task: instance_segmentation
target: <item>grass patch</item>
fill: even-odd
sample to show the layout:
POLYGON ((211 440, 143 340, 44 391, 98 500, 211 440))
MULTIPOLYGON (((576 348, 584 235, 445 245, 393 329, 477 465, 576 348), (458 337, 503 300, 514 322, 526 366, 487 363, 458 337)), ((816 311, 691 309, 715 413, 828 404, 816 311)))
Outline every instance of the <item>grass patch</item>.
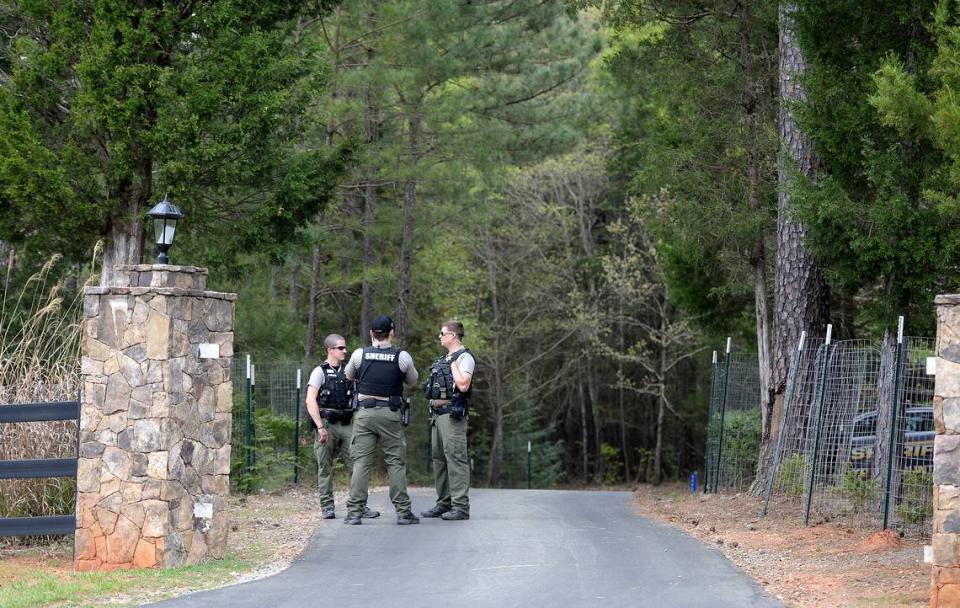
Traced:
POLYGON ((181 594, 187 590, 197 590, 214 587, 233 580, 239 573, 255 566, 255 560, 231 556, 197 565, 158 570, 120 570, 102 573, 81 573, 70 570, 70 559, 60 556, 53 564, 34 559, 34 567, 25 566, 22 559, 0 560, 0 606, 7 608, 36 608, 55 605, 59 608, 82 608, 102 606, 108 601, 111 606, 135 606, 147 601, 157 601, 181 594), (128 595, 127 590, 136 590, 128 595))

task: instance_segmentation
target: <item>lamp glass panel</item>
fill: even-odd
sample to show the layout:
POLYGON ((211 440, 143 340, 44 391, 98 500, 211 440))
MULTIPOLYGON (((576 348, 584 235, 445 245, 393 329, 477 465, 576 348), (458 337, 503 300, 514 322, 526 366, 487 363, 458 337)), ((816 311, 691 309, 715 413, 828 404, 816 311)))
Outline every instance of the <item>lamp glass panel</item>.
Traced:
POLYGON ((168 219, 165 224, 164 237, 163 243, 167 245, 172 245, 174 238, 177 223, 177 219, 168 219))
POLYGON ((158 244, 165 244, 163 239, 165 230, 164 229, 165 220, 161 218, 156 218, 158 219, 154 219, 155 235, 155 242, 158 244))

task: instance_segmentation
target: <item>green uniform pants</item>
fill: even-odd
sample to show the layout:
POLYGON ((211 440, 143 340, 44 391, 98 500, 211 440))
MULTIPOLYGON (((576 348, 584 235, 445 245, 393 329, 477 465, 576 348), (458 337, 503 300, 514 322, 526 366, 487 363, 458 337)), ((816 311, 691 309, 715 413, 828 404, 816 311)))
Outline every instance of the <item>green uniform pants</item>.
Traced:
POLYGON ((360 517, 367 503, 369 476, 378 442, 383 453, 389 480, 389 495, 398 515, 412 515, 411 501, 407 492, 405 459, 406 449, 405 435, 401 424, 399 411, 395 412, 386 407, 360 408, 353 416, 353 434, 351 442, 351 456, 354 463, 350 487, 350 493, 347 503, 348 517, 360 517))
POLYGON ((328 439, 326 443, 321 443, 319 439, 319 433, 315 434, 314 451, 318 466, 317 485, 322 508, 334 508, 333 481, 333 471, 334 459, 337 454, 350 472, 354 463, 350 456, 350 444, 353 428, 352 424, 345 425, 323 421, 328 431, 328 439))
POLYGON ((432 458, 437 494, 437 505, 458 510, 469 515, 469 501, 468 492, 470 481, 470 472, 467 445, 467 436, 468 418, 465 417, 458 421, 453 420, 449 414, 431 415, 431 438, 432 458))

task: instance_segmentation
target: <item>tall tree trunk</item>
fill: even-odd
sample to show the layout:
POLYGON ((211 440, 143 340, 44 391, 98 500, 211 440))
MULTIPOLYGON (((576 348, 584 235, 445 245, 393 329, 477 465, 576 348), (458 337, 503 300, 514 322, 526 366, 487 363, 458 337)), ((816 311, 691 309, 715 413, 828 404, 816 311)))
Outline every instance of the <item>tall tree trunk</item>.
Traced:
MULTIPOLYGON (((773 443, 771 428, 773 393, 771 386, 772 372, 770 348, 771 342, 768 291, 766 240, 766 225, 762 224, 756 231, 750 261, 754 282, 755 310, 759 388, 762 435, 757 472, 758 492, 769 466, 770 447, 773 443)), ((762 76, 757 73, 752 47, 753 21, 749 2, 742 6, 738 24, 740 61, 743 69, 743 88, 741 104, 744 110, 747 159, 748 206, 756 217, 763 217, 765 212, 761 195, 761 165, 763 161, 761 122, 762 101, 760 95, 762 76)))
POLYGON ((290 321, 296 323, 299 319, 301 287, 299 282, 300 276, 301 260, 299 256, 291 255, 288 264, 289 277, 288 290, 288 310, 290 321))
POLYGON ((778 211, 774 330, 775 336, 771 388, 779 395, 785 392, 790 354, 795 347, 802 331, 813 334, 822 331, 829 319, 829 291, 823 276, 822 266, 808 249, 806 243, 807 228, 792 215, 790 207, 790 183, 793 176, 815 181, 819 163, 810 138, 803 133, 796 119, 795 106, 805 101, 806 95, 801 81, 806 72, 806 61, 797 40, 794 16, 798 7, 794 3, 782 2, 779 7, 779 83, 780 97, 779 130, 781 144, 778 156, 778 211))
MULTIPOLYGON (((622 359, 618 359, 618 404, 620 429, 621 449, 624 461, 624 481, 631 479, 631 464, 630 453, 627 441, 627 433, 624 398, 624 389, 623 384, 624 376, 622 359)), ((623 307, 623 298, 621 294, 618 300, 618 336, 619 346, 618 351, 621 355, 625 354, 624 316, 623 307)), ((623 253, 624 259, 626 256, 626 248, 624 248, 623 253)))
MULTIPOLYGON (((314 361, 316 350, 318 314, 317 315, 322 279, 322 267, 325 261, 322 243, 318 236, 314 243, 311 266, 311 278, 309 292, 307 327, 305 332, 304 347, 304 369, 310 369, 319 362, 314 361)), ((342 59, 340 42, 341 30, 341 10, 339 6, 334 9, 334 33, 328 45, 332 56, 330 80, 332 84, 331 93, 331 107, 335 105, 340 94, 337 77, 340 71, 342 59)), ((331 111, 325 130, 325 144, 332 149, 338 129, 335 116, 331 111)), ((316 222, 319 227, 325 223, 325 217, 322 212, 317 215, 316 222)))
POLYGON ((582 461, 582 477, 584 483, 588 483, 590 479, 589 470, 589 457, 588 424, 586 398, 584 394, 583 382, 577 384, 578 388, 581 422, 582 461))
POLYGON ((795 107, 807 99, 802 80, 806 71, 806 60, 797 40, 794 16, 798 6, 790 1, 779 4, 779 86, 780 104, 778 121, 780 142, 777 165, 778 171, 777 255, 774 294, 774 345, 769 385, 773 395, 766 427, 771 429, 762 445, 757 477, 751 490, 758 493, 768 476, 774 442, 782 416, 790 359, 802 332, 814 335, 822 331, 829 320, 829 291, 824 278, 821 264, 809 250, 806 243, 807 228, 793 216, 790 206, 791 181, 796 178, 815 181, 820 162, 815 153, 812 140, 801 130, 796 118, 795 107))
POLYGON ((123 265, 140 264, 143 256, 144 240, 144 215, 150 209, 147 205, 152 191, 152 162, 148 159, 142 162, 139 185, 128 182, 119 189, 116 197, 127 202, 123 211, 111 218, 108 228, 108 237, 104 247, 103 270, 100 279, 100 286, 107 286, 116 276, 116 267, 123 265))
POLYGON ((590 403, 590 410, 593 423, 594 467, 594 479, 595 483, 600 483, 604 480, 605 473, 604 469, 605 465, 602 454, 602 427, 599 414, 600 410, 600 385, 596 375, 596 367, 588 363, 585 367, 588 374, 587 379, 587 391, 590 403))
MULTIPOLYGON (((311 268, 311 277, 309 293, 307 326, 304 344, 304 350, 305 368, 311 368, 316 363, 314 359, 316 351, 317 331, 317 314, 319 295, 322 280, 323 252, 319 241, 314 244, 311 268)), ((322 215, 320 221, 322 222, 322 215)))
POLYGON ((661 312, 660 317, 659 339, 660 355, 658 365, 658 402, 653 479, 654 485, 659 485, 662 481, 662 465, 663 427, 665 415, 666 403, 667 346, 667 317, 666 300, 665 297, 660 307, 661 312))
MULTIPOLYGON (((901 372, 897 369, 895 353, 896 340, 888 330, 884 336, 881 347, 880 370, 878 376, 878 401, 872 470, 874 479, 880 491, 881 498, 885 496, 888 467, 891 472, 889 487, 895 495, 900 485, 900 469, 897 460, 903 451, 903 428, 899 429, 897 436, 893 437, 893 462, 890 468, 891 436, 892 432, 891 419, 900 415, 902 410, 899 398, 894 395, 897 375, 901 372)), ((847 435, 847 442, 852 438, 853 428, 847 435)), ((843 453, 849 453, 849 443, 843 453)))
POLYGON ((16 251, 15 247, 0 240, 0 255, 3 259, 4 265, 4 286, 3 290, 4 294, 9 294, 9 291, 11 275, 16 263, 16 251))
POLYGON ((416 180, 417 164, 420 157, 419 140, 421 124, 420 107, 414 107, 408 118, 408 133, 407 152, 411 163, 410 172, 411 176, 404 182, 403 223, 401 237, 400 260, 398 283, 398 293, 395 324, 395 330, 398 342, 402 343, 408 330, 409 320, 409 314, 408 309, 410 297, 412 266, 412 253, 415 224, 414 210, 416 201, 417 178, 416 180))
MULTIPOLYGON (((367 181, 364 187, 364 200, 362 257, 363 261, 361 289, 360 329, 359 334, 363 342, 368 333, 373 315, 375 291, 368 274, 374 263, 375 256, 373 228, 376 220, 377 192, 376 182, 378 171, 377 166, 371 166, 366 169, 367 181)), ((379 139, 379 115, 373 86, 369 85, 365 92, 366 102, 364 127, 366 144, 372 148, 379 139)), ((371 11, 368 15, 368 29, 373 32, 376 28, 377 14, 371 11)), ((375 51, 372 44, 367 45, 367 66, 371 66, 375 56, 375 51)))
MULTIPOLYGON (((373 309, 375 293, 374 286, 368 277, 368 273, 374 264, 375 254, 373 229, 376 219, 377 191, 376 187, 372 181, 366 184, 364 192, 363 243, 363 251, 362 256, 363 262, 361 292, 360 333, 361 341, 365 342, 373 316, 373 309)), ((371 172, 369 180, 375 179, 375 172, 371 172)))
POLYGON ((492 436, 488 461, 487 482, 487 487, 498 487, 501 481, 503 458, 503 409, 505 401, 505 356, 501 342, 502 331, 498 284, 499 276, 498 268, 493 255, 486 255, 486 268, 490 292, 491 324, 494 330, 492 334, 492 357, 493 365, 491 371, 492 397, 491 402, 492 436))

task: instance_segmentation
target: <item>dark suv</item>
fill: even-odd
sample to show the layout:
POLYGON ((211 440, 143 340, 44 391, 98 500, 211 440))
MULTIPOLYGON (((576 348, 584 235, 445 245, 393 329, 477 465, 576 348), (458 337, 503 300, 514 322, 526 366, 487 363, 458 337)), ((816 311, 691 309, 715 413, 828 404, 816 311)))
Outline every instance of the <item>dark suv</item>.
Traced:
MULTIPOLYGON (((911 468, 919 466, 931 469, 933 461, 934 429, 932 407, 911 407, 906 409, 902 422, 904 426, 904 440, 900 464, 900 468, 911 468)), ((875 438, 877 411, 871 411, 856 416, 853 421, 853 429, 851 441, 849 461, 853 468, 862 469, 872 469, 874 461, 875 438)))

